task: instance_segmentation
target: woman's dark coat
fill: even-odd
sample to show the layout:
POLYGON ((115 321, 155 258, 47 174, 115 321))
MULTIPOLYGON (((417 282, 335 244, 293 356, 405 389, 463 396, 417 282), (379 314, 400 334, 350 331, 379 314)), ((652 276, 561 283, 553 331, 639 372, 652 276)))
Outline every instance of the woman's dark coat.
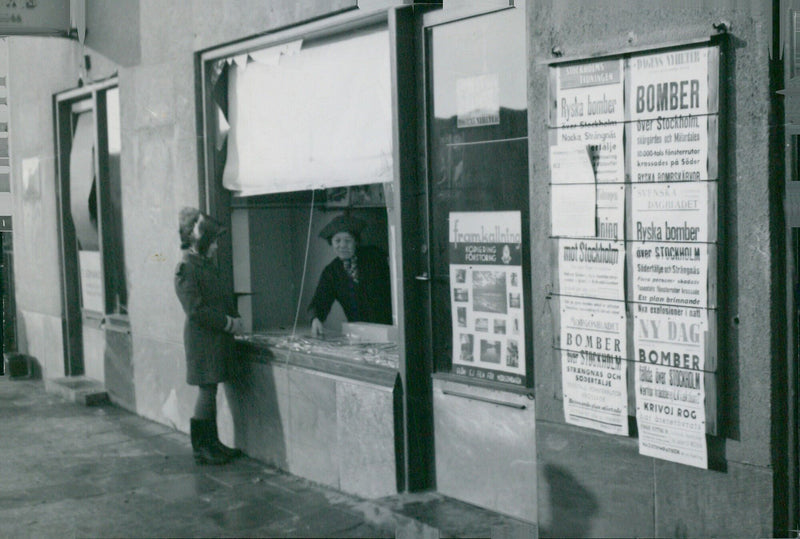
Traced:
POLYGON ((233 335, 225 331, 228 316, 235 317, 239 316, 234 306, 232 295, 227 293, 221 283, 215 266, 208 258, 191 252, 186 252, 175 270, 175 289, 186 316, 184 328, 184 339, 187 368, 187 384, 194 385, 219 383, 227 380, 227 363, 233 354, 234 344, 233 335))
POLYGON ((356 253, 358 264, 359 283, 354 283, 348 274, 341 259, 336 258, 324 268, 309 308, 313 316, 322 321, 326 319, 334 301, 339 301, 349 322, 359 321, 386 324, 392 324, 391 285, 387 256, 376 247, 357 247, 356 253))

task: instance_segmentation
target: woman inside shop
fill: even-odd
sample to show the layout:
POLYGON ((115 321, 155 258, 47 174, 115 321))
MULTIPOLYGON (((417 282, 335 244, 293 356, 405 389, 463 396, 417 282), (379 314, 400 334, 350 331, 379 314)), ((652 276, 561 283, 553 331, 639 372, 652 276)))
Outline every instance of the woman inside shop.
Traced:
POLYGON ((382 324, 392 324, 390 272, 386 254, 376 247, 361 245, 361 233, 366 225, 365 221, 346 214, 341 214, 330 221, 319 234, 332 248, 337 257, 324 268, 309 307, 313 317, 311 327, 313 336, 319 337, 324 334, 323 323, 326 319, 334 302, 338 301, 344 312, 348 322, 366 322, 382 324))
POLYGON ((212 259, 217 249, 218 237, 224 230, 216 220, 194 208, 184 208, 179 215, 179 231, 184 254, 175 271, 174 283, 176 292, 185 313, 184 338, 188 384, 198 386, 199 392, 190 426, 194 459, 197 464, 223 464, 243 454, 240 450, 227 447, 218 440, 216 419, 216 398, 218 384, 227 380, 228 374, 227 363, 231 361, 234 348, 234 334, 242 333, 243 325, 240 317, 234 306, 232 295, 225 292, 212 259))

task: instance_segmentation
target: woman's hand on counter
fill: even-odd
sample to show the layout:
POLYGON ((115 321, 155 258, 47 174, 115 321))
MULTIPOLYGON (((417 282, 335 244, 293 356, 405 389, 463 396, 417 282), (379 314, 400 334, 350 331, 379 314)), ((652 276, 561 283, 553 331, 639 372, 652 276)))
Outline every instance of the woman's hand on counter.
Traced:
POLYGON ((245 333, 244 329, 244 324, 242 318, 238 317, 232 319, 232 324, 231 333, 235 335, 241 335, 245 333))
POLYGON ((318 318, 313 318, 311 325, 311 332, 312 336, 318 338, 324 336, 324 327, 322 323, 318 318))

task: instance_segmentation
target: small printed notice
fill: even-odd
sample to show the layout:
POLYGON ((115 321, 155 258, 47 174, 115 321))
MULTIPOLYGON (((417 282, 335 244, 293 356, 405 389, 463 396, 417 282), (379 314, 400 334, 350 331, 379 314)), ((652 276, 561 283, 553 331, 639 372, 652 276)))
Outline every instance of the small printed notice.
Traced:
POLYGON ((625 304, 621 301, 608 301, 586 298, 562 297, 560 313, 561 327, 560 328, 564 411, 566 422, 572 424, 618 435, 628 435, 627 363, 626 359, 627 349, 625 304))
POLYGON ((82 306, 84 310, 88 310, 103 313, 105 309, 104 304, 100 251, 95 251, 79 250, 80 279, 81 285, 82 306))
POLYGON ((526 376, 524 306, 522 270, 521 215, 518 211, 502 212, 451 212, 449 218, 450 270, 454 373, 475 378, 524 385, 526 376))
POLYGON ((572 185, 564 184, 551 186, 552 209, 551 230, 552 235, 556 237, 594 237, 596 233, 596 188, 593 183, 572 185))
POLYGON ((459 78, 456 83, 457 127, 462 128, 500 124, 500 101, 499 78, 497 73, 489 73, 475 76, 459 78))
POLYGON ((558 291, 561 296, 581 296, 619 301, 625 301, 624 291, 625 247, 623 241, 589 240, 576 240, 560 239, 558 243, 558 291))

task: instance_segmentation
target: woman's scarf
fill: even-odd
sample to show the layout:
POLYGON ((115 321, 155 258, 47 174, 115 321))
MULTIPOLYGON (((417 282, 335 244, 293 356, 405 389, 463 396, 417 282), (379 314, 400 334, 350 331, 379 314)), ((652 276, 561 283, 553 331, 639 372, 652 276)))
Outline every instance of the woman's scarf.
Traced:
POLYGON ((355 254, 354 256, 349 259, 343 260, 344 268, 347 273, 354 283, 358 283, 358 269, 357 258, 355 254))

